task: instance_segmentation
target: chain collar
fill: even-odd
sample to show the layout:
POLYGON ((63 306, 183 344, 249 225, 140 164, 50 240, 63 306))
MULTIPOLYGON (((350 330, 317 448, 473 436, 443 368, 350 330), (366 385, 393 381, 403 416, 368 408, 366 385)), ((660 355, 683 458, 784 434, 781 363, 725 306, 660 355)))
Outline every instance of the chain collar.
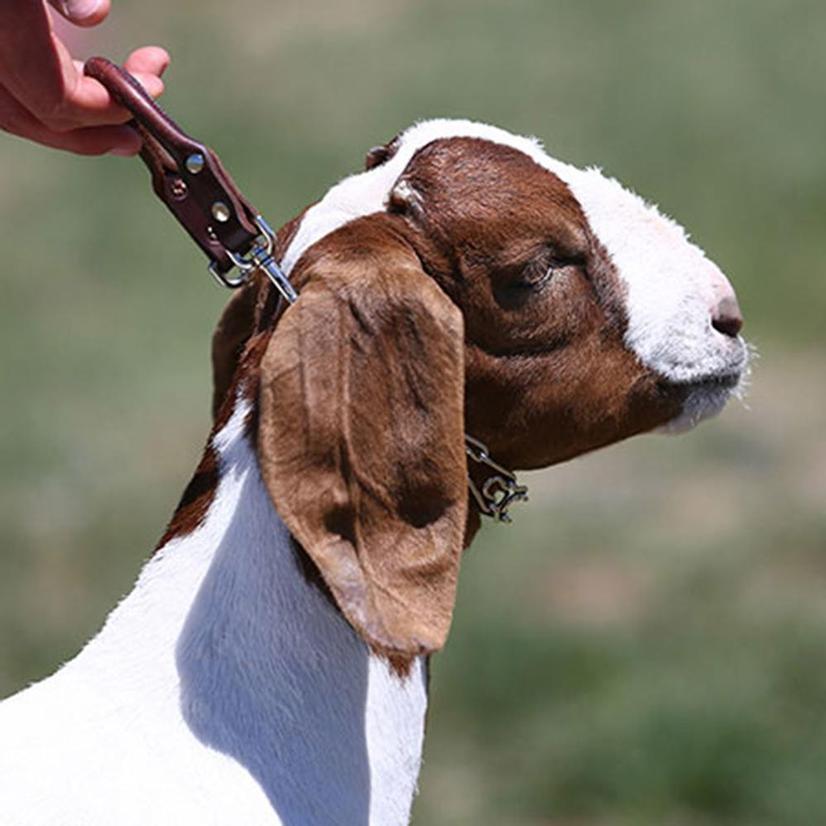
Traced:
POLYGON ((488 516, 499 522, 511 523, 512 519, 507 511, 514 502, 528 501, 528 486, 518 484, 515 474, 501 466, 491 459, 487 447, 480 441, 466 434, 465 439, 465 447, 467 455, 471 460, 495 471, 478 487, 469 473, 468 476, 469 487, 483 515, 488 516))

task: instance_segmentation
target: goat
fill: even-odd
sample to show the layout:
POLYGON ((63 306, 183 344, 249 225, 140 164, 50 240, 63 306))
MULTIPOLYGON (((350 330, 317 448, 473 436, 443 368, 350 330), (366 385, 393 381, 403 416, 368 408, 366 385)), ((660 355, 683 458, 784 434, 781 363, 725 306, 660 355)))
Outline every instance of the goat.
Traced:
POLYGON ((215 422, 201 462, 153 557, 95 638, 54 675, 0 704, 0 823, 12 825, 195 824, 396 826, 408 822, 420 765, 426 712, 428 656, 443 646, 449 629, 461 555, 480 526, 479 504, 468 496, 468 480, 485 481, 465 455, 465 433, 484 442, 498 463, 509 468, 543 468, 641 432, 683 430, 720 411, 741 380, 748 362, 736 298, 728 281, 679 226, 596 169, 581 170, 550 158, 536 141, 473 122, 441 120, 419 123, 368 154, 366 171, 344 179, 278 233, 278 255, 301 297, 284 311, 262 277, 252 281, 230 301, 214 337, 215 422))

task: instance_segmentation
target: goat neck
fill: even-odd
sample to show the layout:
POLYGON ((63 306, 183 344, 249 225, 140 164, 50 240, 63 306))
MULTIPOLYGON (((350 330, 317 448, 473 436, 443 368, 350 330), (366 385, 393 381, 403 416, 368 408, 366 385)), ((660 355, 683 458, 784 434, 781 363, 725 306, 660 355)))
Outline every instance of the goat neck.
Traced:
MULTIPOLYGON (((168 822, 173 811, 185 822, 215 822, 386 825, 407 823, 420 763, 427 696, 425 659, 415 658, 405 676, 395 672, 386 661, 373 656, 321 590, 306 577, 290 535, 276 513, 261 480, 245 426, 250 407, 242 398, 209 445, 217 455, 218 484, 200 527, 170 539, 146 565, 132 593, 113 612, 99 635, 52 679, 35 686, 4 704, 0 722, 4 746, 16 741, 15 765, 0 765, 0 814, 16 799, 47 806, 35 786, 44 775, 54 779, 51 799, 60 801, 62 813, 81 811, 83 824, 168 822), (46 736, 54 739, 44 768, 44 753, 37 754, 39 772, 33 773, 25 754, 46 736)), ((44 811, 32 816, 32 822, 51 822, 44 811)))

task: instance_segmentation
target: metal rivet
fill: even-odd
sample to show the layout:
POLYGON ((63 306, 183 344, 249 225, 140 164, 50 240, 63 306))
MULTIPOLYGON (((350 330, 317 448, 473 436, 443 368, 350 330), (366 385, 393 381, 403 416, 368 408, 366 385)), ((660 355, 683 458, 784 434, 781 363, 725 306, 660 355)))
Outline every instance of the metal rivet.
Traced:
POLYGON ((194 153, 186 158, 185 165, 188 171, 192 174, 198 174, 204 167, 205 163, 205 159, 203 155, 199 153, 194 153))
POLYGON ((172 181, 170 189, 173 198, 177 200, 183 199, 187 195, 188 189, 186 183, 181 178, 177 178, 172 181))
POLYGON ((231 215, 229 207, 223 201, 217 201, 212 204, 211 211, 213 216, 218 222, 225 223, 230 219, 231 215))

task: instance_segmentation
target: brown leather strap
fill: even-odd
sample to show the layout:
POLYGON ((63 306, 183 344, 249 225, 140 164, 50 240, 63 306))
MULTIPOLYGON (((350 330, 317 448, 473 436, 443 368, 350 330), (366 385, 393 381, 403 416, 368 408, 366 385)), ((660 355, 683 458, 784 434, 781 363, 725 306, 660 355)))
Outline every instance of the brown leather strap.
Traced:
POLYGON ((115 100, 134 115, 130 125, 139 131, 143 139, 141 157, 150 170, 154 190, 192 238, 208 256, 220 273, 226 273, 234 267, 230 255, 243 256, 262 233, 256 221, 258 212, 242 195, 214 152, 210 148, 188 136, 160 108, 130 74, 106 58, 94 57, 85 62, 84 72, 104 85, 115 100))

